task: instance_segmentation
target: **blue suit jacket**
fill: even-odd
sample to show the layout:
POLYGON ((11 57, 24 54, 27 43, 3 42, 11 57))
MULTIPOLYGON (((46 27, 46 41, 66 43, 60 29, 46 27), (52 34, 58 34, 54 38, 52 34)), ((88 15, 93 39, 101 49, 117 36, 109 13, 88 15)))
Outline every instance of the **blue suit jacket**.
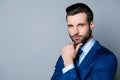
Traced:
POLYGON ((56 64, 54 73, 51 79, 52 80, 113 80, 114 76, 116 72, 117 66, 117 60, 114 54, 104 47, 102 46, 97 42, 96 41, 94 45, 84 59, 80 65, 78 69, 74 68, 63 74, 62 71, 62 70, 64 67, 63 60, 61 56, 59 58, 56 64))

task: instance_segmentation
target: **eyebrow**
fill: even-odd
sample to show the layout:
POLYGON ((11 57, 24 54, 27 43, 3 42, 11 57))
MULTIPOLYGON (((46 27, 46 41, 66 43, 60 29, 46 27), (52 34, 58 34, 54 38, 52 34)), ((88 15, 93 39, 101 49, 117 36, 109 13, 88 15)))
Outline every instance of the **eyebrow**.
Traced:
MULTIPOLYGON (((78 23, 77 26, 81 25, 85 25, 87 23, 78 23)), ((66 25, 69 27, 73 27, 75 25, 70 24, 66 25)))
POLYGON ((69 27, 70 27, 74 26, 71 24, 66 25, 69 27))

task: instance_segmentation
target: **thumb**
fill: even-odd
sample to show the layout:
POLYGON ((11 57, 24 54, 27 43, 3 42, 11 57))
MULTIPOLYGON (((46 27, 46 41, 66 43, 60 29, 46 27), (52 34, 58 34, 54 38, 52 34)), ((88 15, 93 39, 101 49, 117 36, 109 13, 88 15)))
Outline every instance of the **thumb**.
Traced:
POLYGON ((82 43, 79 43, 76 47, 76 51, 77 53, 79 49, 82 45, 82 43))

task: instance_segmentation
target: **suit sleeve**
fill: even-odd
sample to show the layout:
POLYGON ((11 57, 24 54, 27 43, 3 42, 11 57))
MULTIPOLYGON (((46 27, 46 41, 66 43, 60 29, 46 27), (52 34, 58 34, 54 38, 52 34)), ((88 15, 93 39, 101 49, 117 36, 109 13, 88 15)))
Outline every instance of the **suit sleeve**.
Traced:
POLYGON ((54 73, 51 79, 52 80, 81 80, 79 77, 79 76, 76 71, 75 68, 70 69, 70 70, 63 74, 62 70, 64 67, 63 60, 61 56, 60 56, 56 64, 54 73))

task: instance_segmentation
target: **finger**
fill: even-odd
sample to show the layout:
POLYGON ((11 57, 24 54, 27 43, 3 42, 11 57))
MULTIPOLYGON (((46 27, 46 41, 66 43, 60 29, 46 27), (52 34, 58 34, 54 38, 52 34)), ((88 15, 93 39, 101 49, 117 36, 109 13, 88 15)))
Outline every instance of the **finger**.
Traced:
POLYGON ((82 45, 82 43, 79 43, 76 47, 76 51, 77 53, 79 49, 82 45))

